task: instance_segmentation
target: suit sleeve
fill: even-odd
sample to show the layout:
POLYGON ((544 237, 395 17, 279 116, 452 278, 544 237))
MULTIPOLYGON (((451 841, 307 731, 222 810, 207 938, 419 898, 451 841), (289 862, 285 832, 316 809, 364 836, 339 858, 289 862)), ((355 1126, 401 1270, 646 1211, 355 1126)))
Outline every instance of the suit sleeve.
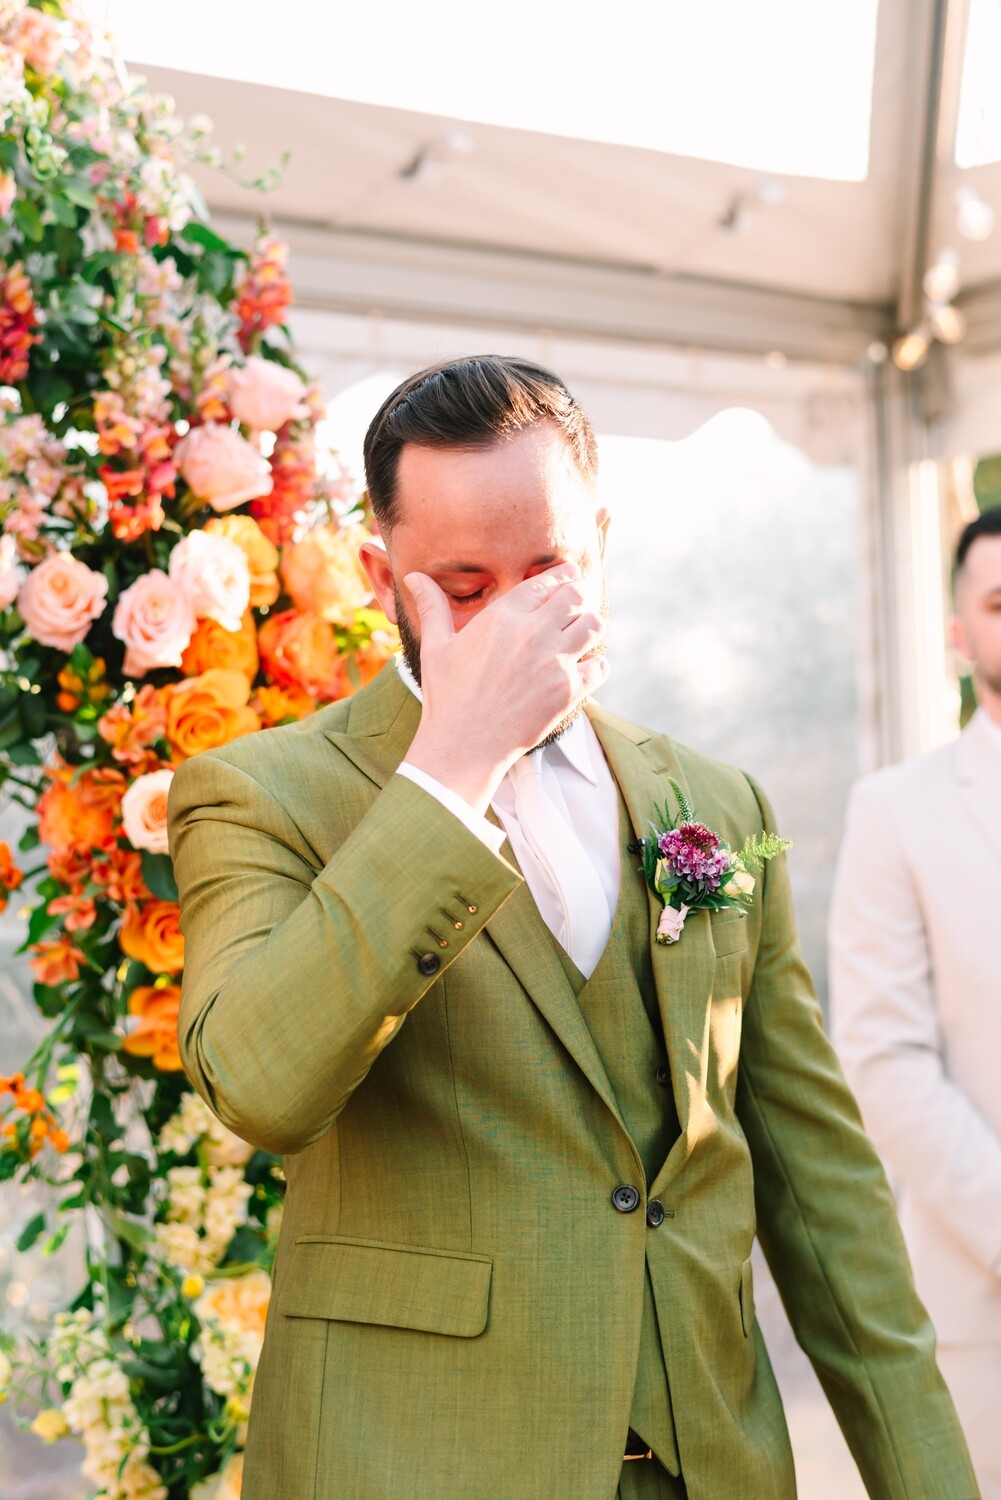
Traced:
POLYGON ((910 1193, 934 1207, 955 1236, 985 1269, 1001 1275, 1001 1138, 949 1075, 935 1001, 934 976, 920 901, 893 823, 882 805, 877 783, 858 783, 851 800, 832 901, 830 925, 830 965, 833 1031, 838 1051, 875 1144, 910 1193))
POLYGON ((323 1135, 421 997, 477 934, 521 880, 517 873, 437 801, 405 777, 394 775, 324 868, 317 870, 307 841, 273 795, 243 769, 208 751, 184 764, 174 777, 170 797, 170 843, 181 903, 185 959, 178 1033, 182 1060, 192 1082, 221 1120, 248 1142, 277 1153, 297 1152, 323 1135), (430 953, 440 962, 430 974, 418 961, 430 953))
MULTIPOLYGON (((785 857, 768 865, 762 880, 762 929, 754 976, 745 1008, 737 1109, 752 1153, 759 1237, 797 1339, 815 1368, 871 1496, 880 1500, 974 1500, 979 1494, 953 1404, 935 1364, 933 1329, 916 1294, 888 1183, 823 1030, 820 1009, 798 947, 785 857)), ((766 829, 775 827, 767 802, 757 793, 766 829)))

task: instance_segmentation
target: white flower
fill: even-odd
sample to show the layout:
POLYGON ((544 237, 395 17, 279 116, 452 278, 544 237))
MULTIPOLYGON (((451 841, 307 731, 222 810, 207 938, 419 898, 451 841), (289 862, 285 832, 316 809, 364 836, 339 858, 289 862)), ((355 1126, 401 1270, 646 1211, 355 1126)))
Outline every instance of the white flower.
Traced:
POLYGON ((139 776, 129 787, 123 796, 121 806, 124 831, 133 848, 163 854, 169 853, 167 822, 167 798, 170 784, 174 773, 169 767, 139 776))
POLYGON ((225 630, 239 631, 250 600, 250 574, 246 553, 228 538, 197 529, 184 537, 172 551, 169 563, 169 577, 190 594, 197 618, 213 617, 225 630))
POLYGON ((739 864, 735 866, 734 872, 727 881, 724 888, 724 893, 729 896, 746 897, 752 895, 755 885, 755 880, 743 866, 739 864))

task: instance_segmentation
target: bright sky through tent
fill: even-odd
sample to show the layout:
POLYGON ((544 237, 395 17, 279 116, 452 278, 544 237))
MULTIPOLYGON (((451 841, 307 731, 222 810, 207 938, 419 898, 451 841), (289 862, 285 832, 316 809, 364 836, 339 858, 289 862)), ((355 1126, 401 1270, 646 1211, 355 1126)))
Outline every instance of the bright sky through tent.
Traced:
POLYGON ((837 5, 816 6, 796 0, 617 0, 585 0, 575 6, 527 0, 508 0, 494 12, 465 0, 384 0, 381 4, 322 7, 308 0, 227 0, 124 0, 86 0, 91 13, 112 27, 128 60, 476 122, 634 146, 770 172, 858 182, 867 176, 878 0, 840 0, 837 5))
POLYGON ((1001 160, 1001 92, 998 88, 997 74, 1001 50, 1001 4, 996 0, 970 0, 967 35, 955 145, 955 161, 960 168, 971 168, 1001 160))

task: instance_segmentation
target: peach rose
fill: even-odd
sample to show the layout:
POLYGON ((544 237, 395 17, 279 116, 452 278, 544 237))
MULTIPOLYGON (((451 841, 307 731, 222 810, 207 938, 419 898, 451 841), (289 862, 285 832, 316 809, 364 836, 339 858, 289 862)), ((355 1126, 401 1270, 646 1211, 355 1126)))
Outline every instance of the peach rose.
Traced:
POLYGON ((201 1323, 218 1322, 226 1329, 250 1335, 263 1343, 266 1317, 271 1294, 271 1280, 263 1269, 254 1269, 240 1276, 230 1277, 211 1284, 194 1305, 195 1313, 201 1323))
POLYGON ((222 668, 240 671, 251 681, 258 672, 257 632, 252 614, 248 610, 238 631, 227 630, 213 618, 202 619, 182 657, 182 668, 187 676, 194 676, 213 668, 222 668))
POLYGON ((246 555, 240 547, 226 537, 194 530, 182 539, 172 550, 169 561, 169 575, 172 581, 189 594, 197 618, 213 618, 230 631, 237 631, 250 602, 250 575, 246 555))
POLYGON ((50 77, 56 72, 63 53, 63 45, 56 17, 34 8, 22 11, 16 31, 11 39, 14 46, 33 70, 44 77, 50 77))
POLYGON ((241 1500, 244 1460, 244 1452, 238 1451, 231 1455, 223 1469, 196 1484, 190 1493, 190 1500, 241 1500))
MULTIPOLYGON (((20 580, 17 568, 17 553, 15 539, 11 534, 4 534, 0 539, 0 609, 5 609, 15 602, 20 586, 20 580)), ((0 218, 5 217, 0 207, 0 218)))
POLYGON ((121 806, 122 818, 125 834, 134 848, 160 854, 168 854, 167 819, 167 799, 173 770, 165 768, 138 777, 124 794, 121 806))
POLYGON ((280 584, 276 572, 279 559, 278 550, 266 536, 259 525, 250 515, 233 514, 210 519, 203 529, 209 534, 224 536, 242 549, 246 555, 250 576, 250 604, 252 608, 268 608, 277 600, 280 592, 280 584))
POLYGON ((252 444, 231 428, 213 423, 207 423, 188 433, 175 450, 175 458, 180 466, 180 472, 194 495, 220 513, 230 510, 247 501, 269 494, 273 486, 269 465, 252 444))
POLYGON ((17 604, 30 636, 39 643, 69 652, 85 638, 93 622, 104 610, 108 587, 106 578, 65 552, 51 554, 31 571, 19 590, 17 604))
POLYGON ((242 367, 231 368, 229 372, 228 395, 230 410, 238 421, 253 429, 277 432, 288 420, 306 418, 310 411, 303 401, 306 391, 305 383, 294 371, 271 359, 251 355, 242 367))
POLYGON ((171 688, 167 709, 167 736, 178 762, 205 750, 223 745, 244 734, 260 729, 258 717, 247 705, 250 694, 250 680, 240 671, 214 668, 171 688))
POLYGON ((290 610, 268 617, 258 634, 258 644, 263 670, 278 686, 300 689, 314 699, 333 701, 346 695, 349 689, 345 659, 338 649, 333 626, 319 614, 290 610))
POLYGON ((124 671, 127 676, 141 676, 155 668, 180 666, 183 651, 195 630, 196 618, 191 597, 187 590, 158 568, 142 575, 121 594, 115 609, 112 625, 113 634, 126 645, 124 671))
POLYGON ((298 609, 315 612, 335 624, 350 627, 357 611, 368 603, 373 592, 359 557, 360 545, 372 536, 362 527, 340 528, 335 525, 315 526, 296 544, 287 549, 282 559, 281 573, 285 586, 298 609))
POLYGON ((152 1058, 155 1067, 163 1071, 181 1071, 182 1065, 178 1049, 177 1030, 181 989, 179 984, 138 986, 129 994, 129 1014, 139 1018, 138 1023, 123 1041, 123 1050, 132 1055, 152 1058))
POLYGON ((0 219, 6 219, 10 213, 16 194, 16 180, 11 172, 0 172, 0 219))
POLYGON ((155 899, 140 905, 128 905, 122 923, 119 938, 121 949, 130 957, 143 964, 155 974, 178 973, 183 967, 184 942, 179 925, 179 907, 177 903, 155 899))

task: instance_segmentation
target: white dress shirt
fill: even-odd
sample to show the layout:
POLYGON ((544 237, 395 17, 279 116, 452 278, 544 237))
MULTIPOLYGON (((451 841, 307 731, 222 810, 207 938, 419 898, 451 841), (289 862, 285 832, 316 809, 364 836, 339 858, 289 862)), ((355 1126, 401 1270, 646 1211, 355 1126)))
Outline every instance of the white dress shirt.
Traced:
MULTIPOLYGON (((439 801, 497 854, 506 837, 544 921, 586 976, 590 977, 610 934, 618 897, 621 860, 617 790, 598 739, 587 717, 582 712, 556 742, 530 754, 541 758, 541 778, 537 784, 543 800, 530 828, 527 824, 525 796, 519 796, 517 765, 503 777, 490 804, 502 827, 498 828, 456 794, 426 773, 404 762, 398 770, 439 801)), ((421 700, 421 690, 401 655, 395 661, 405 685, 421 700)))

